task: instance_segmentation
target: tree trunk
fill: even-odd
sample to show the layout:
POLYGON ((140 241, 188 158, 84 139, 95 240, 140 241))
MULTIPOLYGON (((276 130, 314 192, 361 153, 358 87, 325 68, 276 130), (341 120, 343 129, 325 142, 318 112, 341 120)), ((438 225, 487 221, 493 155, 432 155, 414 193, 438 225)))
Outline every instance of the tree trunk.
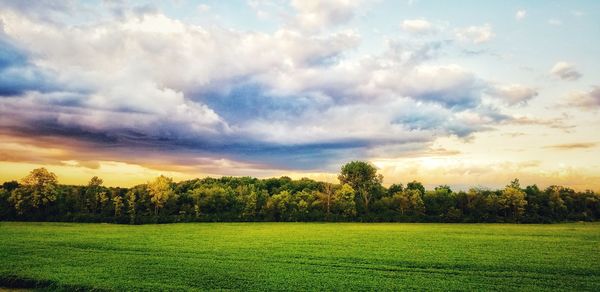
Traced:
POLYGON ((365 213, 368 214, 369 212, 369 198, 367 194, 365 193, 363 193, 363 195, 365 206, 365 213))
POLYGON ((330 213, 331 196, 329 193, 327 199, 327 204, 326 221, 329 221, 330 213))

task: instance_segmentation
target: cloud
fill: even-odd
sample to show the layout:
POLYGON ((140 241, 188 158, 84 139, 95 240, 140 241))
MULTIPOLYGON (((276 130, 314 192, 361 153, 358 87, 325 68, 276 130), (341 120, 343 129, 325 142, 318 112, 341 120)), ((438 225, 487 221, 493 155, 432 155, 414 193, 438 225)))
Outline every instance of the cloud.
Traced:
POLYGON ((432 25, 429 21, 422 19, 407 19, 402 22, 401 27, 404 31, 415 34, 430 34, 436 32, 436 29, 433 24, 432 25))
POLYGON ((571 93, 568 98, 567 105, 577 107, 589 109, 594 109, 600 107, 600 86, 594 86, 591 90, 586 92, 580 91, 571 93))
MULTIPOLYGON (((401 85, 405 94, 420 100, 435 102, 451 107, 463 108, 476 106, 479 102, 482 87, 475 75, 459 66, 453 65, 448 66, 417 66, 409 75, 402 78, 396 86, 401 85)), ((395 86, 390 84, 389 86, 395 86)))
POLYGON ((349 21, 354 17, 356 8, 358 8, 362 1, 358 0, 333 0, 329 1, 309 0, 292 0, 291 5, 297 12, 295 23, 300 29, 311 31, 316 31, 343 24, 349 21))
POLYGON ((488 92, 492 96, 500 99, 507 104, 512 106, 513 105, 524 104, 531 99, 538 95, 538 91, 534 88, 533 88, 518 84, 511 84, 507 85, 497 85, 490 88, 488 92))
POLYGON ((585 149, 597 147, 598 143, 593 142, 591 143, 572 143, 553 145, 543 147, 545 148, 549 148, 561 150, 585 149))
MULTIPOLYGON (((360 43, 370 38, 346 27, 362 10, 359 2, 296 2, 297 7, 264 2, 255 8, 280 19, 263 24, 284 23, 264 31, 233 29, 205 21, 200 25, 173 18, 150 6, 133 6, 123 2, 104 2, 98 6, 77 2, 64 2, 64 13, 39 1, 30 8, 10 2, 0 4, 1 33, 0 60, 0 165, 4 173, 17 171, 12 167, 20 163, 23 168, 41 164, 91 176, 124 177, 135 173, 136 179, 142 182, 164 171, 179 173, 181 178, 207 175, 239 175, 270 176, 288 173, 300 176, 309 173, 337 172, 341 163, 354 159, 389 162, 384 172, 386 180, 416 178, 431 183, 448 183, 454 181, 473 184, 489 183, 503 186, 518 174, 537 182, 584 182, 582 174, 568 169, 543 179, 543 163, 531 161, 509 163, 478 161, 472 145, 437 143, 449 139, 465 142, 508 137, 485 132, 511 130, 507 135, 528 139, 531 131, 568 132, 575 127, 574 116, 513 116, 505 113, 535 108, 510 109, 496 101, 490 102, 490 96, 510 106, 524 104, 538 95, 538 89, 518 83, 497 84, 486 80, 463 61, 461 51, 487 55, 493 48, 457 47, 455 40, 443 40, 441 34, 424 38, 401 36, 390 37, 379 52, 360 43)), ((481 44, 493 39, 494 33, 490 24, 449 31, 464 41, 481 44)), ((596 86, 591 90, 572 94, 571 105, 597 109, 596 86)), ((441 31, 440 24, 425 20, 431 27, 407 18, 402 28, 417 34, 441 31)), ((597 177, 585 179, 597 185, 597 177)), ((189 13, 198 16, 193 4, 189 13)))
POLYGON ((527 14, 526 10, 518 10, 515 14, 515 19, 520 20, 524 19, 525 18, 527 14))
POLYGON ((507 124, 519 125, 524 126, 544 126, 553 129, 558 129, 567 132, 571 129, 575 127, 575 125, 569 124, 565 121, 570 117, 566 116, 561 117, 545 119, 526 116, 516 116, 509 119, 502 121, 507 124))
POLYGON ((455 32, 457 38, 462 41, 469 41, 478 44, 484 43, 490 41, 495 35, 490 24, 486 24, 481 26, 471 26, 464 28, 456 29, 455 32))
POLYGON ((560 79, 565 80, 572 81, 577 80, 583 75, 577 71, 574 64, 569 63, 564 61, 559 61, 551 68, 550 73, 551 74, 560 79))
MULTIPOLYGON (((271 33, 244 31, 187 24, 153 10, 137 13, 122 11, 111 20, 75 25, 65 23, 47 23, 12 10, 1 14, 7 24, 4 39, 15 44, 2 60, 3 68, 26 68, 42 73, 30 85, 0 99, 0 125, 7 131, 31 137, 53 137, 65 143, 79 141, 86 144, 72 151, 96 153, 108 161, 132 161, 131 156, 145 154, 139 159, 147 159, 155 153, 168 165, 209 164, 220 159, 243 165, 275 169, 322 169, 346 160, 367 158, 377 146, 402 151, 402 145, 410 143, 424 147, 437 137, 450 135, 466 138, 480 131, 487 131, 507 118, 497 110, 482 105, 481 98, 488 86, 474 73, 460 65, 427 63, 436 59, 446 42, 390 41, 382 54, 349 58, 347 54, 359 45, 361 37, 355 31, 343 30, 313 34, 291 27, 280 28, 271 33)), ((316 9, 314 13, 325 13, 318 27, 341 24, 352 16, 334 16, 316 9)), ((61 157, 59 161, 91 161, 91 157, 76 157, 61 157)), ((23 71, 13 76, 23 78, 30 76, 23 71)), ((327 1, 310 5, 333 5, 327 1)), ((339 2, 354 7, 355 2, 339 2)))
POLYGON ((47 72, 30 63, 26 52, 16 46, 4 35, 0 31, 0 97, 15 96, 22 94, 27 91, 33 91, 48 92, 55 89, 51 76, 51 72, 47 72))
POLYGON ((62 17, 70 17, 78 8, 78 4, 74 1, 63 1, 59 2, 55 1, 42 0, 38 1, 34 0, 24 0, 22 1, 8 1, 0 3, 0 9, 6 8, 7 9, 13 10, 28 17, 39 21, 50 22, 59 22, 62 17))

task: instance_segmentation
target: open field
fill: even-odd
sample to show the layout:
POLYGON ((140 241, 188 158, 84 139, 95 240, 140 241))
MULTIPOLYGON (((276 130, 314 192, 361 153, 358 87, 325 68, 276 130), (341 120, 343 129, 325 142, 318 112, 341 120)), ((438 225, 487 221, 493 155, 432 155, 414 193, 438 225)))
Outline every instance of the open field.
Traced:
POLYGON ((310 290, 326 289, 347 290, 413 289, 442 290, 547 290, 551 289, 600 291, 600 224, 592 223, 544 225, 462 224, 255 223, 225 223, 149 225, 137 226, 98 224, 0 222, 0 277, 4 286, 13 283, 48 285, 52 288, 141 289, 159 289, 310 290))

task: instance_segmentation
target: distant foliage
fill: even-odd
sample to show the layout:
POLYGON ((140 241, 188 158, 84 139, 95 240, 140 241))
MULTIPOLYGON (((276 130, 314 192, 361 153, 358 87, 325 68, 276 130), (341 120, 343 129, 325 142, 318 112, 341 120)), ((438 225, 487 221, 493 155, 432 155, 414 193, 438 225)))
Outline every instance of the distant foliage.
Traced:
POLYGON ((19 182, 15 181, 6 182, 0 186, 0 220, 95 222, 129 223, 133 224, 202 221, 352 221, 375 222, 484 222, 547 223, 569 221, 594 221, 600 219, 600 195, 592 191, 577 192, 569 188, 554 185, 542 190, 535 185, 522 187, 517 178, 503 189, 495 190, 473 188, 467 191, 454 192, 448 185, 442 185, 428 191, 419 181, 391 185, 388 189, 382 186, 382 177, 374 166, 366 162, 354 161, 343 166, 339 176, 340 184, 315 181, 307 178, 293 180, 288 177, 261 179, 246 177, 229 177, 196 179, 175 183, 171 178, 160 176, 146 184, 125 188, 105 187, 101 178, 92 177, 86 186, 58 185, 56 175, 43 168, 35 169, 19 182))

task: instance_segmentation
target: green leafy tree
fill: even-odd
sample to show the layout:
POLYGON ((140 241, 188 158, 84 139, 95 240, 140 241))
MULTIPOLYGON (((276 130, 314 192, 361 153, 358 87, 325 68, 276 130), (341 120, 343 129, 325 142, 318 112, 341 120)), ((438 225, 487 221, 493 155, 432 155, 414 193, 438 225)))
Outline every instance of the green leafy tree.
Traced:
POLYGON ((335 191, 333 203, 333 212, 342 216, 342 217, 349 218, 356 216, 357 212, 356 209, 355 196, 355 192, 353 188, 348 184, 343 184, 340 188, 335 191))
POLYGON ((372 165, 366 162, 358 161, 353 161, 346 164, 341 168, 341 172, 338 178, 342 184, 346 184, 350 185, 360 198, 366 214, 369 212, 369 205, 376 191, 376 189, 381 187, 383 176, 377 173, 377 169, 372 165))
POLYGON ((421 197, 421 193, 417 190, 413 189, 407 189, 403 191, 396 193, 393 198, 397 202, 400 214, 403 215, 419 215, 423 214, 425 210, 425 206, 421 197))
POLYGON ((254 219, 258 218, 265 203, 268 197, 268 194, 266 190, 260 189, 254 184, 248 185, 242 185, 238 186, 236 191, 241 205, 241 212, 240 217, 246 219, 254 219))
POLYGON ((325 220, 329 220, 331 213, 331 209, 335 199, 335 188, 333 184, 326 182, 322 184, 322 191, 318 193, 319 199, 320 200, 323 207, 326 215, 325 220))
POLYGON ((89 181, 86 188, 84 196, 85 196, 85 203, 87 210, 91 213, 96 213, 100 208, 101 203, 99 202, 103 199, 101 194, 103 190, 102 188, 103 180, 94 175, 89 181))
POLYGON ((314 217, 317 212, 321 213, 321 201, 319 200, 319 196, 318 191, 305 189, 295 194, 292 198, 295 202, 296 208, 296 216, 295 220, 307 221, 314 220, 314 217))
POLYGON ((434 188, 435 191, 444 191, 449 194, 453 193, 452 192, 452 190, 450 186, 446 185, 440 185, 434 188))
MULTIPOLYGON (((449 188, 443 187, 437 187, 433 190, 426 191, 423 197, 423 201, 427 207, 427 215, 432 216, 439 218, 446 216, 449 210, 455 206, 456 202, 456 198, 450 192, 449 188)), ((456 211, 453 212, 456 214, 456 211)))
POLYGON ((30 174, 22 179, 22 186, 12 191, 10 199, 18 214, 24 214, 27 208, 39 209, 44 207, 50 203, 55 201, 58 193, 57 184, 57 178, 55 174, 44 168, 38 168, 31 171, 30 174))
POLYGON ((135 191, 133 190, 129 190, 126 195, 127 199, 127 211, 129 215, 130 219, 130 224, 134 224, 136 220, 137 208, 137 196, 135 191))
POLYGON ((296 203, 289 191, 282 191, 277 194, 272 196, 269 198, 265 207, 265 211, 269 214, 270 217, 276 221, 295 221, 296 217, 297 208, 296 203))
POLYGON ((388 189, 388 196, 391 197, 397 193, 403 191, 404 189, 402 184, 400 183, 398 184, 392 184, 388 189))
POLYGON ((233 192, 230 187, 216 184, 215 185, 203 186, 197 188, 191 191, 191 197, 194 198, 195 206, 197 206, 198 216, 201 214, 223 214, 229 212, 232 208, 235 201, 233 192))
POLYGON ((121 213, 124 206, 123 198, 122 197, 117 195, 113 197, 114 213, 115 217, 117 217, 121 216, 121 213))
POLYGON ((477 222, 488 221, 492 212, 491 209, 489 197, 486 195, 487 191, 479 188, 472 188, 466 193, 462 192, 457 195, 458 203, 461 210, 467 221, 473 222, 477 222))
POLYGON ((414 180, 411 182, 407 183, 406 189, 409 190, 414 190, 418 191, 421 195, 424 195, 425 193, 425 189, 422 183, 415 180, 414 180))
POLYGON ((10 203, 9 204, 10 191, 7 190, 2 187, 0 189, 0 220, 2 220, 9 219, 12 209, 10 203))
POLYGON ((13 180, 12 181, 8 181, 3 183, 1 187, 3 189, 7 192, 9 193, 18 188, 20 185, 17 181, 13 180))
POLYGON ((565 202, 562 197, 563 187, 554 185, 549 187, 545 190, 548 195, 548 206, 552 215, 555 220, 559 221, 565 219, 566 215, 568 212, 567 206, 565 202))
POLYGON ((463 215, 461 210, 457 208, 453 207, 450 207, 446 213, 445 216, 445 220, 448 222, 460 222, 462 219, 463 215))
POLYGON ((160 209, 166 204, 168 200, 174 197, 174 192, 172 187, 173 183, 172 179, 165 176, 161 175, 154 180, 148 183, 147 186, 151 201, 155 205, 154 214, 158 215, 160 209))
POLYGON ((139 185, 127 189, 104 187, 101 179, 94 177, 85 186, 59 185, 55 175, 44 169, 35 169, 19 183, 13 181, 0 184, 0 220, 45 220, 122 222, 124 215, 128 215, 131 223, 194 221, 199 219, 215 221, 245 220, 300 221, 331 220, 392 221, 402 220, 415 221, 466 222, 511 222, 544 223, 565 221, 592 221, 600 219, 600 195, 592 191, 581 192, 562 186, 550 186, 542 192, 535 184, 522 189, 519 180, 514 180, 501 190, 478 188, 454 192, 445 184, 427 191, 420 182, 412 181, 404 188, 399 184, 384 188, 381 184, 381 178, 374 167, 364 162, 351 162, 344 166, 340 176, 341 184, 325 183, 306 178, 295 180, 288 177, 261 179, 246 177, 229 177, 194 179, 175 183, 170 179, 162 176, 147 184, 139 185))
POLYGON ((514 222, 518 222, 520 217, 524 214, 525 208, 527 202, 525 199, 525 193, 520 187, 519 180, 515 179, 508 185, 504 189, 498 199, 499 204, 505 213, 505 217, 512 217, 514 222))

